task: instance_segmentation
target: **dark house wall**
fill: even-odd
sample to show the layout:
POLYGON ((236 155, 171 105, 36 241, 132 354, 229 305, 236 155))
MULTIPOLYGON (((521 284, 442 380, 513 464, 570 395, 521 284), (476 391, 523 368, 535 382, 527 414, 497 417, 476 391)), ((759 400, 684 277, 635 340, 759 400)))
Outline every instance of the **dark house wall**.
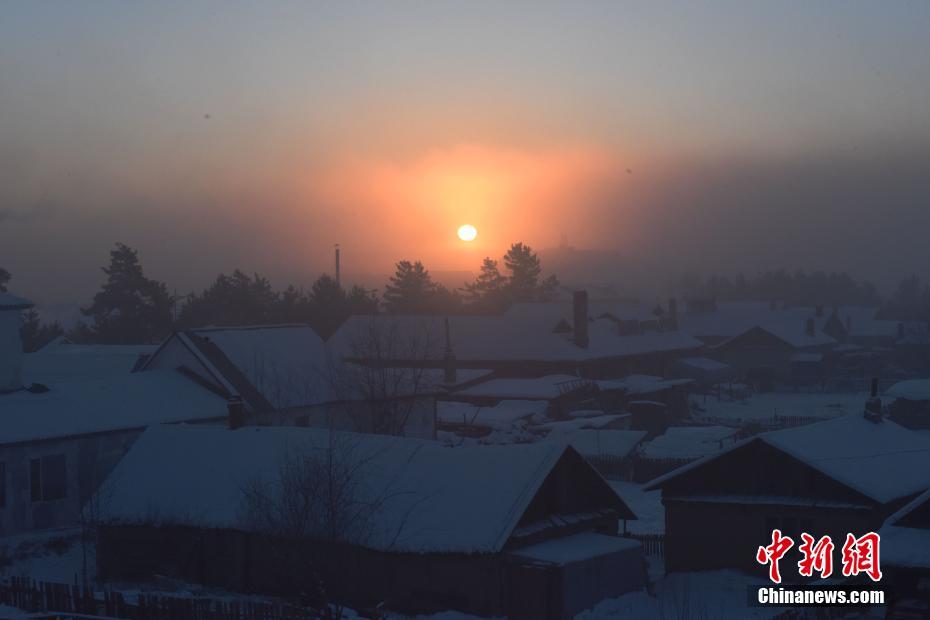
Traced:
POLYGON ((73 526, 80 522, 81 506, 92 494, 130 447, 142 431, 131 430, 84 435, 0 446, 0 461, 3 465, 3 504, 0 508, 0 537, 36 530, 73 526))
POLYGON ((886 505, 880 504, 759 440, 755 440, 667 482, 662 488, 663 502, 666 508, 666 569, 676 571, 736 568, 764 573, 763 567, 754 561, 756 547, 770 543, 772 529, 777 527, 797 540, 802 529, 815 536, 832 535, 835 544, 841 545, 848 531, 859 534, 878 530, 885 518, 902 505, 905 499, 886 505))

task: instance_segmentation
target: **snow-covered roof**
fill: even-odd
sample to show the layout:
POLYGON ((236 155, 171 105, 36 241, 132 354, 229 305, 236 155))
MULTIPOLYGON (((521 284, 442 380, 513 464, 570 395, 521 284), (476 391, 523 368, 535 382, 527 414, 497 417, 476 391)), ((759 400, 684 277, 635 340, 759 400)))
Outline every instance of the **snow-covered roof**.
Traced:
POLYGON ((691 384, 693 380, 689 378, 665 379, 656 376, 639 374, 632 374, 620 379, 595 380, 595 384, 602 390, 622 390, 628 395, 644 395, 657 393, 674 387, 691 384))
POLYGON ((202 420, 222 418, 227 415, 226 400, 175 371, 164 370, 91 379, 87 378, 56 382, 48 392, 35 393, 24 390, 0 396, 0 444, 12 443, 144 427, 158 423, 202 420))
POLYGON ((636 539, 604 535, 591 532, 583 532, 574 535, 553 539, 511 551, 511 555, 526 559, 549 564, 562 565, 585 561, 594 558, 626 552, 641 550, 642 543, 636 539))
POLYGON ((694 459, 717 453, 732 443, 731 438, 737 433, 737 429, 723 426, 689 426, 685 427, 669 427, 665 433, 654 438, 643 447, 643 456, 652 459, 694 459))
POLYGON ((33 303, 27 299, 16 296, 8 292, 0 292, 0 310, 15 310, 26 309, 32 307, 33 303))
POLYGON ((276 408, 286 408, 334 400, 331 385, 327 378, 327 359, 323 341, 309 325, 277 325, 269 326, 206 328, 191 331, 197 338, 194 342, 202 345, 204 341, 208 344, 199 348, 209 356, 210 345, 214 345, 231 364, 276 408))
MULTIPOLYGON (((461 362, 478 363, 525 361, 542 362, 576 362, 608 358, 620 358, 662 352, 694 350, 702 346, 701 342, 684 333, 671 331, 619 336, 615 326, 604 321, 592 321, 589 326, 589 347, 580 347, 574 344, 571 334, 553 332, 554 325, 524 319, 518 315, 506 314, 486 316, 448 316, 452 344, 456 358, 461 362)), ((420 342, 414 353, 425 359, 441 361, 445 345, 444 318, 432 316, 352 316, 344 323, 328 342, 340 356, 350 358, 359 356, 358 341, 364 341, 371 333, 388 334, 402 344, 406 342, 420 342)))
POLYGON ((916 401, 930 400, 930 379, 916 379, 899 382, 893 385, 885 391, 885 395, 897 399, 916 401))
POLYGON ((635 448, 647 435, 647 431, 619 430, 579 429, 561 433, 552 431, 545 440, 566 443, 586 457, 605 457, 624 458, 630 454, 635 448))
POLYGON ((504 430, 510 428, 519 421, 535 415, 543 414, 548 406, 546 401, 520 400, 504 400, 493 406, 478 406, 470 403, 457 401, 436 401, 437 419, 440 423, 472 425, 504 430))
POLYGON ((608 427, 629 416, 629 414, 608 414, 595 417, 582 417, 569 420, 549 422, 539 425, 540 428, 548 430, 551 436, 556 436, 563 433, 573 432, 585 429, 603 429, 608 427))
POLYGON ((687 357, 685 358, 681 358, 675 363, 682 365, 687 366, 704 371, 721 371, 730 369, 730 366, 724 363, 705 357, 687 357))
POLYGON ((65 339, 59 338, 36 352, 25 355, 23 361, 23 376, 25 384, 36 383, 48 385, 64 380, 100 378, 131 373, 142 356, 153 354, 157 347, 153 345, 94 345, 73 344, 65 339))
POLYGON ((887 503, 930 488, 930 440, 887 419, 874 424, 859 413, 810 424, 766 433, 739 442, 717 454, 688 464, 650 482, 646 488, 655 488, 724 454, 755 441, 762 441, 817 470, 850 488, 880 503, 887 503))
POLYGON ((581 381, 578 377, 571 375, 547 375, 539 378, 506 378, 492 379, 465 389, 455 392, 455 396, 468 397, 481 397, 507 399, 546 400, 551 400, 559 397, 565 389, 571 388, 581 381))
POLYGON ((879 532, 881 539, 881 560, 884 565, 919 568, 930 568, 930 528, 911 525, 906 525, 906 518, 918 510, 927 511, 930 504, 930 489, 910 502, 887 519, 879 532))
MULTIPOLYGON (((372 535, 359 544, 384 551, 493 553, 501 550, 549 473, 569 448, 549 442, 523 445, 445 448, 437 442, 395 437, 330 432, 325 430, 287 427, 251 427, 230 431, 219 427, 166 425, 147 429, 101 487, 104 523, 181 524, 199 527, 250 530, 243 490, 257 484, 273 490, 286 455, 327 457, 329 446, 335 446, 335 457, 359 464, 359 477, 353 480, 358 501, 378 504, 381 508, 374 514, 372 535)), ((628 512, 620 499, 610 492, 609 501, 628 512)))

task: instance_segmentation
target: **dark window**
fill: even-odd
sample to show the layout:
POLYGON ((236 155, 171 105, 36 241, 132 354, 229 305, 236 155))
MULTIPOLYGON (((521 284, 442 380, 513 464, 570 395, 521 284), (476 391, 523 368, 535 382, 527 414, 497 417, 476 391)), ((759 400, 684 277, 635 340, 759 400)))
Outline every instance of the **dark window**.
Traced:
POLYGON ((45 456, 40 459, 32 459, 30 464, 31 478, 31 501, 47 501, 61 499, 67 496, 67 477, 65 456, 62 454, 45 456))
POLYGON ((6 478, 5 463, 0 462, 0 508, 5 507, 6 501, 6 478))

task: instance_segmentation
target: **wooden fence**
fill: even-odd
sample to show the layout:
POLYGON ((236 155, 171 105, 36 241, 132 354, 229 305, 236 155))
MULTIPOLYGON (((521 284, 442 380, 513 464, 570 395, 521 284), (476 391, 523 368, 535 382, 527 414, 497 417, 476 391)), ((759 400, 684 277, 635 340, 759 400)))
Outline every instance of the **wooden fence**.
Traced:
POLYGON ((643 545, 644 555, 651 556, 664 557, 665 553, 665 534, 638 534, 626 533, 624 537, 640 541, 643 545))
POLYGON ((58 583, 39 582, 26 578, 11 578, 0 584, 0 604, 20 609, 37 617, 60 618, 116 618, 130 620, 168 620, 179 618, 198 620, 305 620, 326 618, 331 615, 282 603, 258 601, 227 601, 204 598, 186 598, 160 595, 142 594, 133 597, 134 601, 129 603, 120 592, 106 591, 97 591, 87 588, 58 583))

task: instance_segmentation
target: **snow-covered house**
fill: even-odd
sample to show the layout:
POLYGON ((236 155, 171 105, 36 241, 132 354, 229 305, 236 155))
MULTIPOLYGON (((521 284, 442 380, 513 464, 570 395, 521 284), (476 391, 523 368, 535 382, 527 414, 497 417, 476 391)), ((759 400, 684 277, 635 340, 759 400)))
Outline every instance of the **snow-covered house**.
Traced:
POLYGON ((733 568, 759 570, 754 553, 776 527, 795 538, 802 531, 844 540, 847 532, 862 533, 877 530, 885 519, 930 486, 930 440, 889 420, 856 414, 798 427, 766 433, 738 442, 729 448, 675 470, 647 484, 645 490, 661 489, 666 512, 666 566, 669 571, 733 568))
POLYGON ((516 617, 569 617, 605 598, 643 587, 645 574, 640 546, 629 540, 615 538, 617 520, 636 518, 609 486, 572 448, 549 442, 515 446, 444 447, 433 441, 289 427, 246 427, 235 430, 200 427, 161 426, 147 430, 100 489, 101 521, 97 559, 99 574, 106 579, 144 579, 156 574, 243 591, 294 594, 322 581, 328 598, 362 608, 385 601, 389 608, 413 612, 453 609, 477 614, 516 617), (305 493, 314 498, 294 529, 264 506, 301 506, 289 500, 305 493), (335 469, 352 473, 332 486, 313 476, 315 462, 342 463, 335 469), (335 499, 340 506, 371 506, 371 511, 320 514, 313 510, 335 499), (296 478, 293 469, 311 475, 296 478))
POLYGON ((149 373, 130 373, 105 379, 70 380, 0 395, 0 536, 32 530, 74 525, 79 522, 80 508, 145 428, 154 424, 174 422, 226 423, 227 403, 225 399, 175 371, 158 371, 149 373))
POLYGON ((23 382, 22 376, 23 356, 23 351, 20 333, 22 311, 32 307, 32 303, 24 298, 18 297, 7 292, 0 292, 0 393, 16 391, 22 388, 23 382))
POLYGON ((127 374, 139 368, 142 364, 156 349, 156 345, 129 345, 75 344, 63 336, 54 340, 38 351, 24 355, 23 376, 25 383, 39 383, 47 385, 63 380, 69 380, 89 378, 104 378, 115 375, 127 374))
POLYGON ((446 342, 453 348, 457 368, 485 368, 493 370, 500 376, 531 377, 549 374, 566 374, 599 377, 621 376, 635 371, 662 375, 672 359, 700 349, 703 343, 684 333, 668 329, 656 329, 629 334, 619 333, 613 321, 592 316, 588 309, 586 297, 581 295, 571 305, 554 304, 551 311, 529 312, 516 310, 500 315, 435 317, 425 316, 352 316, 345 322, 329 341, 344 358, 369 361, 365 351, 359 351, 358 343, 367 341, 372 333, 388 334, 401 343, 420 343, 419 347, 395 347, 391 360, 381 356, 380 362, 443 368, 445 361, 446 342))
POLYGON ((204 328, 177 332, 167 339, 145 363, 140 370, 178 369, 225 395, 241 397, 248 419, 259 423, 323 427, 430 438, 435 437, 435 396, 445 392, 443 372, 437 369, 365 367, 345 362, 330 350, 309 325, 260 326, 204 328))
POLYGON ((891 401, 888 406, 890 417, 896 422, 908 428, 915 429, 930 429, 930 379, 914 379, 896 383, 886 390, 885 394, 891 401))
MULTIPOLYGON (((894 591, 894 609, 903 612, 906 607, 914 607, 918 610, 927 610, 930 606, 930 491, 922 494, 900 510, 888 518, 879 533, 881 537, 881 564, 883 572, 883 584, 888 584, 894 591)), ((911 616, 903 613, 899 616, 890 613, 888 617, 920 617, 918 613, 911 616)))

